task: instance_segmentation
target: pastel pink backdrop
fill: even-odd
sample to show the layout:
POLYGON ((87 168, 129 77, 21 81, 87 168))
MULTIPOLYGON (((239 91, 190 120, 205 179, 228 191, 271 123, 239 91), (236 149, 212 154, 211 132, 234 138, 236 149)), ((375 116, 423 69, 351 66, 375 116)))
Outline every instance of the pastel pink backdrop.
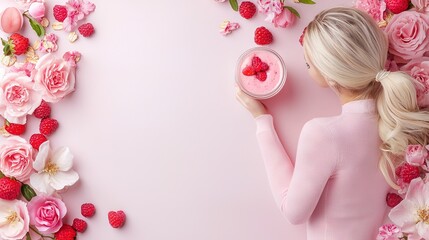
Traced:
MULTIPOLYGON (((92 0, 98 8, 86 19, 94 24, 97 33, 88 39, 81 38, 74 44, 68 43, 66 32, 56 32, 61 39, 59 55, 69 50, 79 50, 83 55, 78 71, 76 92, 53 106, 53 115, 60 123, 60 128, 51 138, 53 147, 68 146, 75 156, 75 169, 80 173, 80 182, 63 195, 69 210, 66 220, 70 223, 74 217, 80 217, 80 204, 91 201, 97 208, 96 216, 87 220, 89 229, 83 234, 79 234, 78 239, 133 240, 186 240, 193 239, 216 240, 266 240, 305 239, 304 226, 290 226, 281 215, 274 202, 268 185, 264 167, 255 138, 255 126, 252 117, 235 99, 234 80, 234 67, 240 54, 256 45, 253 41, 253 30, 259 26, 265 26, 274 33, 275 42, 269 46, 282 55, 288 70, 287 84, 278 95, 264 102, 274 116, 278 133, 288 152, 293 158, 300 130, 304 123, 313 117, 337 114, 341 106, 331 90, 318 88, 308 76, 302 49, 297 41, 303 29, 319 10, 335 6, 352 6, 352 0, 319 0, 316 5, 295 4, 292 0, 285 1, 300 12, 301 18, 290 28, 282 29, 264 21, 262 13, 247 21, 231 9, 228 3, 217 3, 213 0, 151 1, 126 0, 122 1, 92 0), (126 225, 120 230, 111 228, 108 223, 107 211, 123 209, 127 215, 126 225), (241 28, 227 37, 218 34, 219 24, 226 19, 241 23, 241 28)), ((37 121, 32 117, 27 138, 36 129, 37 121)), ((1 9, 15 4, 13 0, 2 0, 0 4, 1 9)), ((50 17, 53 4, 64 4, 65 0, 48 1, 50 17)), ((26 24, 25 33, 34 41, 36 36, 26 24)))

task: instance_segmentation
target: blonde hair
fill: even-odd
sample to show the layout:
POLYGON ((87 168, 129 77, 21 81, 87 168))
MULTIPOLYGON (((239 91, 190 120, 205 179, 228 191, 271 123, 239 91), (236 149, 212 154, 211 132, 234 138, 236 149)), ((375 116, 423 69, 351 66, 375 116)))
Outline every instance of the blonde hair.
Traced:
POLYGON ((323 11, 316 16, 314 20, 309 23, 304 38, 304 47, 310 61, 325 78, 336 85, 353 93, 361 99, 372 98, 376 99, 379 118, 379 133, 382 143, 380 147, 382 154, 379 164, 380 168, 388 183, 394 188, 398 188, 395 179, 395 169, 403 160, 404 152, 409 144, 416 144, 427 145, 429 137, 429 112, 419 110, 416 97, 416 93, 412 77, 402 72, 385 72, 384 68, 387 60, 388 40, 384 33, 372 19, 369 15, 357 9, 351 8, 338 7, 323 11), (380 72, 383 76, 379 77, 380 72))

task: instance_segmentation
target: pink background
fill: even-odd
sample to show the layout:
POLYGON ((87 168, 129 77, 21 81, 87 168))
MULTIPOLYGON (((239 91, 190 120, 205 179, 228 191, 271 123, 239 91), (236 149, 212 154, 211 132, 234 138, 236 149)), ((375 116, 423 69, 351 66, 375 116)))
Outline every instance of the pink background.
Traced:
MULTIPOLYGON (((94 24, 97 33, 89 39, 82 38, 73 44, 68 43, 66 32, 56 32, 61 39, 59 55, 68 50, 78 50, 84 55, 79 65, 76 92, 53 106, 53 115, 60 123, 60 129, 50 138, 54 148, 67 145, 75 156, 75 168, 80 174, 80 182, 63 195, 68 208, 67 222, 80 215, 80 204, 91 201, 97 208, 96 216, 87 220, 89 227, 78 239, 87 240, 102 239, 111 240, 136 239, 185 240, 193 239, 216 240, 264 240, 305 239, 304 226, 291 226, 282 217, 271 195, 267 181, 264 167, 255 138, 255 124, 249 113, 235 100, 234 69, 238 57, 246 50, 256 46, 252 39, 255 27, 264 26, 274 33, 275 41, 269 46, 281 55, 287 67, 288 77, 284 88, 276 97, 263 101, 274 116, 280 137, 293 158, 300 130, 305 122, 314 117, 332 115, 339 112, 340 104, 331 90, 318 88, 308 76, 302 49, 297 41, 303 29, 319 10, 339 5, 352 6, 352 0, 319 0, 316 5, 295 4, 292 0, 285 1, 300 12, 301 18, 289 29, 276 28, 265 21, 262 13, 247 21, 231 9, 228 3, 217 3, 213 0, 153 1, 124 0, 116 1, 92 0, 98 8, 86 19, 94 24), (123 209, 127 215, 126 225, 121 230, 110 228, 107 219, 107 211, 123 209), (241 28, 227 37, 218 34, 219 24, 226 19, 241 23, 241 28)), ((0 9, 15 5, 12 0, 1 0, 0 9)), ((24 32, 34 41, 36 37, 27 24, 24 32)), ((48 1, 50 19, 52 6, 58 2, 63 5, 64 1, 48 1)), ((29 124, 34 130, 37 126, 37 121, 31 117, 29 124)))

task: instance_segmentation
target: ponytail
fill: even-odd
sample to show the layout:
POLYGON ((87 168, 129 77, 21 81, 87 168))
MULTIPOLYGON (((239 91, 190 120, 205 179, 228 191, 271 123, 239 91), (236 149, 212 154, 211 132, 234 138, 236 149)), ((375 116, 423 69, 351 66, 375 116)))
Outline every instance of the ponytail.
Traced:
POLYGON ((381 149, 382 155, 379 165, 382 172, 389 184, 395 188, 399 188, 394 179, 395 169, 403 159, 405 151, 408 145, 413 144, 419 144, 424 146, 428 144, 429 136, 429 111, 420 111, 417 102, 416 91, 412 77, 402 72, 389 72, 386 76, 381 79, 377 79, 382 86, 376 99, 379 116, 379 134, 382 141, 381 149))

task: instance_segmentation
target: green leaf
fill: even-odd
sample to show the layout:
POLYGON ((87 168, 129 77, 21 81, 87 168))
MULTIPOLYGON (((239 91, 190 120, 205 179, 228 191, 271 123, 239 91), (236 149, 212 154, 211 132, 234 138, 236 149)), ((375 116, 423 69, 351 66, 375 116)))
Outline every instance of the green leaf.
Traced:
POLYGON ((40 23, 39 23, 33 19, 32 18, 28 18, 31 26, 32 28, 36 33, 39 37, 44 36, 45 34, 45 30, 43 26, 42 27, 40 23))
POLYGON ((317 3, 311 0, 299 0, 299 3, 308 4, 315 4, 317 3))
POLYGON ((23 184, 21 188, 21 192, 24 197, 27 201, 31 201, 30 200, 37 195, 33 189, 27 184, 23 184))
POLYGON ((231 6, 234 11, 238 11, 238 4, 237 0, 229 0, 229 2, 231 6))
POLYGON ((31 240, 31 237, 29 231, 26 235, 26 240, 31 240))
POLYGON ((286 8, 299 18, 300 18, 300 15, 297 10, 292 7, 288 6, 284 6, 284 8, 286 8))

